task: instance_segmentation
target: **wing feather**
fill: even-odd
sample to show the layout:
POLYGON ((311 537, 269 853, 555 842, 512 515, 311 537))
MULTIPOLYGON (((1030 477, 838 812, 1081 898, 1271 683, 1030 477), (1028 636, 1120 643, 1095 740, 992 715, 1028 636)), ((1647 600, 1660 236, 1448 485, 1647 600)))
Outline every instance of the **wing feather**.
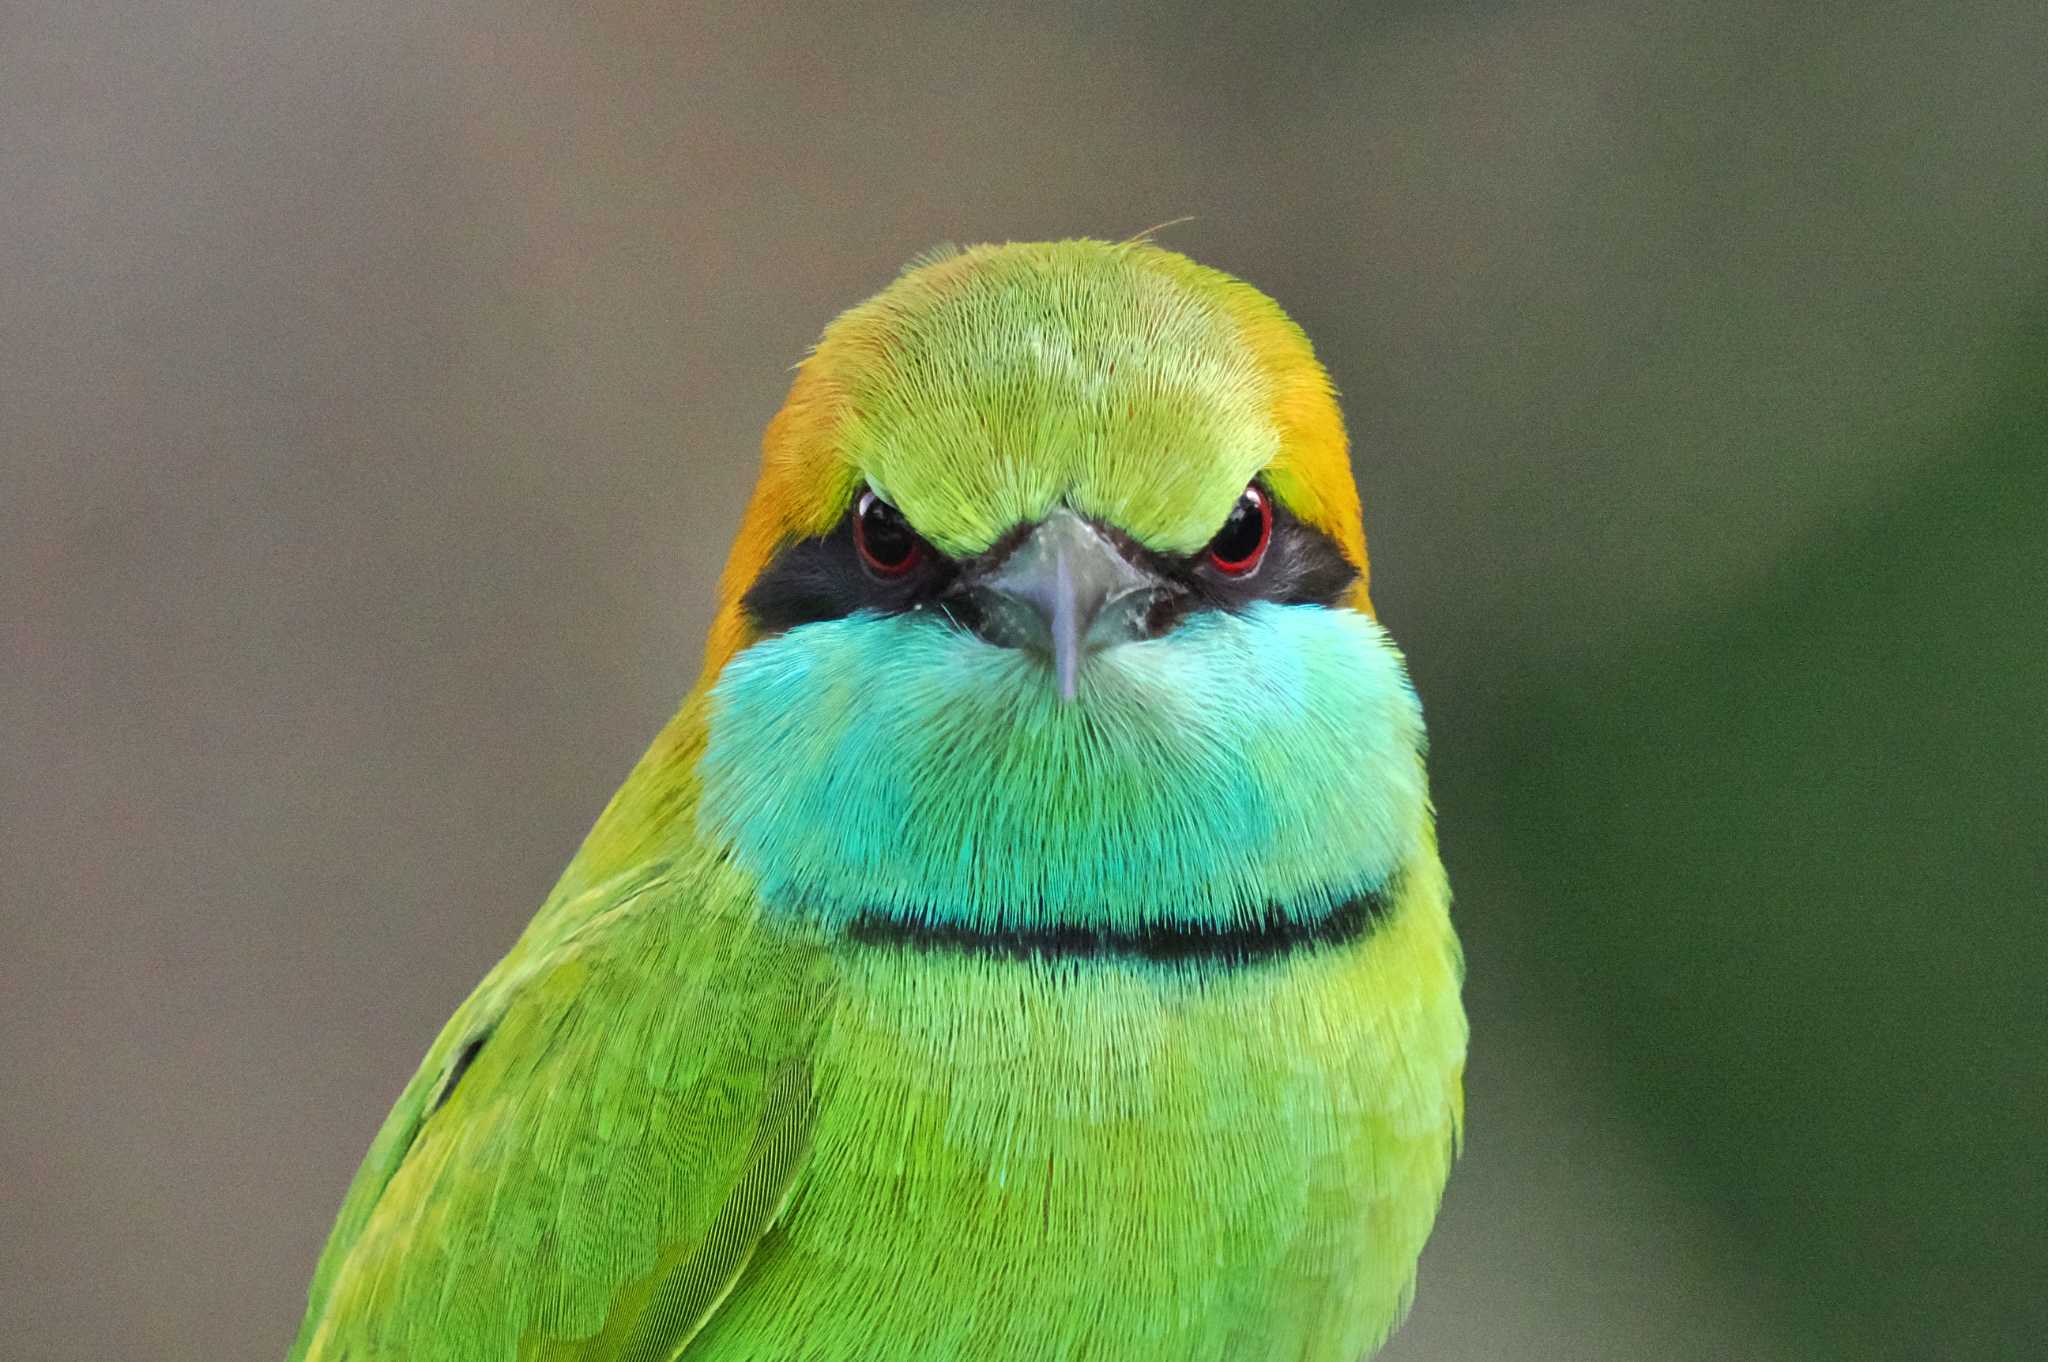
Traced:
POLYGON ((457 1362, 668 1362, 727 1296, 782 1206, 808 1151, 812 1095, 810 1057, 831 976, 815 944, 761 920, 744 885, 718 865, 680 876, 663 864, 598 886, 547 918, 553 940, 523 939, 452 1019, 387 1120, 355 1181, 317 1272, 293 1362, 457 1362))

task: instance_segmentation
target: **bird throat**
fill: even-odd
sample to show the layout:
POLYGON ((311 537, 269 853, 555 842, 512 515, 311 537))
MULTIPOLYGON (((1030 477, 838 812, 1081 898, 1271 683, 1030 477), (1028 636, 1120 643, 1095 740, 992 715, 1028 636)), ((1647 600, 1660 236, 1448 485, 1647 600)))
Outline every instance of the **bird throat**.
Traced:
POLYGON ((857 615, 798 628, 752 645, 728 663, 713 692, 699 810, 700 831, 754 878, 766 910, 866 946, 1149 968, 1250 965, 1364 934, 1384 916, 1426 824, 1421 715, 1398 652, 1373 620, 1349 610, 1262 604, 1240 612, 1205 612, 1161 638, 1111 647, 1090 659, 1073 702, 1062 702, 1041 660, 970 637, 927 615, 857 615))

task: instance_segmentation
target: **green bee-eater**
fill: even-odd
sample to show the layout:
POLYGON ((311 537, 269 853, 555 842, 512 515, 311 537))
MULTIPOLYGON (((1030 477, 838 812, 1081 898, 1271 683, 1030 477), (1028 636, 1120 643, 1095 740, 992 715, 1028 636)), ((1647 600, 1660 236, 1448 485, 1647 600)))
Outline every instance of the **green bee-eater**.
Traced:
POLYGON ((618 792, 529 928, 443 1030, 370 1148, 317 1268, 293 1358, 327 1362, 1353 1362, 1379 1345, 1403 1312, 1457 1141, 1467 1024, 1423 764, 1424 727, 1398 651, 1374 619, 1346 437, 1329 381, 1301 331, 1261 292, 1143 241, 981 247, 926 259, 828 328, 766 433, 762 475, 726 569, 702 678, 618 792))

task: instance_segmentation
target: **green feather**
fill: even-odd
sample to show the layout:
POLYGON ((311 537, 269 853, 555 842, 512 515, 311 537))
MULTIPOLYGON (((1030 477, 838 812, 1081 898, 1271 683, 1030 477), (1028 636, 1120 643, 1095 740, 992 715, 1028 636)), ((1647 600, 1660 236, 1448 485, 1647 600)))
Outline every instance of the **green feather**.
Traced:
POLYGON ((372 1148, 317 1272, 295 1359, 667 1358, 683 1344, 735 1282, 784 1197, 806 1150, 812 1110, 811 1051, 830 983, 817 943, 785 932, 764 933, 743 884, 712 857, 652 867, 586 893, 557 916, 560 940, 522 942, 449 1024, 372 1148), (455 1057, 476 1036, 484 1039, 451 1092, 429 1111, 455 1057))

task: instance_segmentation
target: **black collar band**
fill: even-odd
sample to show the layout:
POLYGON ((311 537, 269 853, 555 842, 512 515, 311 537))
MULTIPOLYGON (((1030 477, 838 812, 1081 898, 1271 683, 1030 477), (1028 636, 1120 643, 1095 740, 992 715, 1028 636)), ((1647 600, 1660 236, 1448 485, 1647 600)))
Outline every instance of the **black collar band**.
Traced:
POLYGON ((1270 906, 1258 919, 1226 926, 1192 921, 1156 920, 1118 928, 1074 925, 1015 928, 980 928, 953 923, 935 923, 872 911, 861 912, 844 927, 844 938, 861 946, 973 955, 1002 960, 1153 965, 1233 969, 1269 963, 1301 950, 1339 946, 1366 937, 1389 915, 1397 896, 1398 881, 1355 895, 1307 919, 1270 906))

